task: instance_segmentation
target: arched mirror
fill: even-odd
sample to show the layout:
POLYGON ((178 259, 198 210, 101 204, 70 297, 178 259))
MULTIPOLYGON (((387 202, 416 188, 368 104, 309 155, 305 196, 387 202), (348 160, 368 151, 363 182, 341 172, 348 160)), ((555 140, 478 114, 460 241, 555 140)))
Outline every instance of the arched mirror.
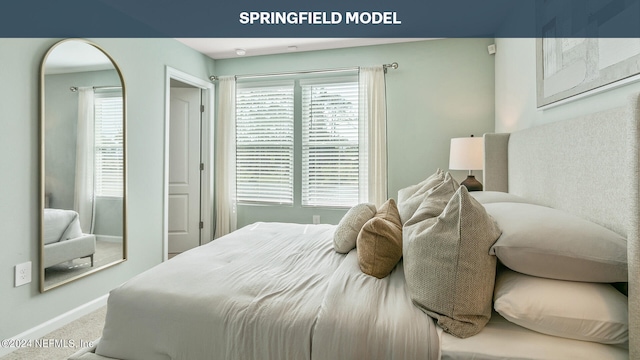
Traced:
POLYGON ((126 260, 126 144, 125 89, 123 77, 114 60, 95 43, 79 39, 67 39, 52 46, 44 57, 40 71, 40 197, 41 201, 40 248, 40 290, 45 291, 117 264, 126 260))

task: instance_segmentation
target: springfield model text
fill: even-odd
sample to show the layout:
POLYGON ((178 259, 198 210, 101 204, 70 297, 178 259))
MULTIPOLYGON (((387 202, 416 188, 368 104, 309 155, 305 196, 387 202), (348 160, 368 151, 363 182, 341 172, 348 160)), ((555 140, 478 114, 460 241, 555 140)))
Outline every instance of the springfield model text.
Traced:
POLYGON ((396 12, 347 12, 343 13, 339 12, 278 12, 256 11, 240 12, 239 19, 239 23, 252 25, 256 24, 263 25, 294 24, 324 25, 347 24, 362 24, 385 25, 397 25, 401 24, 396 12))

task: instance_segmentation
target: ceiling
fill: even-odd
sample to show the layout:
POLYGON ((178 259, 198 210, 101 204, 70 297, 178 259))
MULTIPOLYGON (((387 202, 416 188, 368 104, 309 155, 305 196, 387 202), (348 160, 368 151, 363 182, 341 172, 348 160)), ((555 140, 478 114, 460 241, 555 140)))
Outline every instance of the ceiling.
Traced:
POLYGON ((194 49, 214 59, 223 59, 252 56, 276 54, 341 48, 373 45, 428 40, 424 38, 178 38, 177 40, 194 49), (237 55, 237 49, 241 49, 245 51, 245 55, 237 55))
POLYGON ((68 73, 82 71, 93 71, 113 69, 114 67, 110 59, 99 49, 85 41, 67 41, 56 45, 47 56, 45 66, 46 74, 55 74, 68 73))

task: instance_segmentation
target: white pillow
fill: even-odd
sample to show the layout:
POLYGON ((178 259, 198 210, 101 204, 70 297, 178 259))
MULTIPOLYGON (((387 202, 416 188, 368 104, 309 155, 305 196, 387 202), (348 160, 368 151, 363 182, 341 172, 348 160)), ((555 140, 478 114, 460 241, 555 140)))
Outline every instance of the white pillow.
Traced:
POLYGON ((565 281, 541 278, 517 273, 505 268, 500 271, 496 279, 494 295, 494 309, 507 320, 523 327, 545 334, 572 339, 609 344, 622 344, 628 342, 628 298, 609 284, 565 281))
POLYGON ((510 193, 495 191, 474 191, 469 194, 474 197, 479 203, 484 204, 499 202, 507 202, 528 203, 532 203, 519 196, 510 193))
POLYGON ((523 203, 490 203, 484 205, 488 213, 495 219, 502 230, 502 235, 491 248, 490 253, 496 255, 502 263, 511 269, 529 275, 562 280, 593 282, 626 282, 628 278, 627 267, 627 244, 625 239, 618 234, 599 225, 562 211, 542 206, 523 203))
POLYGON ((375 204, 366 203, 362 203, 351 208, 340 221, 335 230, 333 241, 335 250, 340 253, 347 253, 356 247, 356 243, 358 235, 364 224, 374 216, 377 210, 375 204))

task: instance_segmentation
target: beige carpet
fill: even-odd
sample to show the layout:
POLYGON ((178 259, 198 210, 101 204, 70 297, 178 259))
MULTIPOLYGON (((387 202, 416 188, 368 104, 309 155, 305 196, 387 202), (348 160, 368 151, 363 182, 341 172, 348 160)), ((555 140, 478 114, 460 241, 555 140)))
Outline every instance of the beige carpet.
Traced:
POLYGON ((69 356, 73 354, 83 347, 87 347, 89 342, 92 342, 100 337, 104 326, 106 311, 106 306, 101 308, 74 321, 57 330, 54 331, 41 338, 42 340, 33 342, 33 346, 21 348, 11 353, 0 358, 0 360, 66 360, 69 356))

